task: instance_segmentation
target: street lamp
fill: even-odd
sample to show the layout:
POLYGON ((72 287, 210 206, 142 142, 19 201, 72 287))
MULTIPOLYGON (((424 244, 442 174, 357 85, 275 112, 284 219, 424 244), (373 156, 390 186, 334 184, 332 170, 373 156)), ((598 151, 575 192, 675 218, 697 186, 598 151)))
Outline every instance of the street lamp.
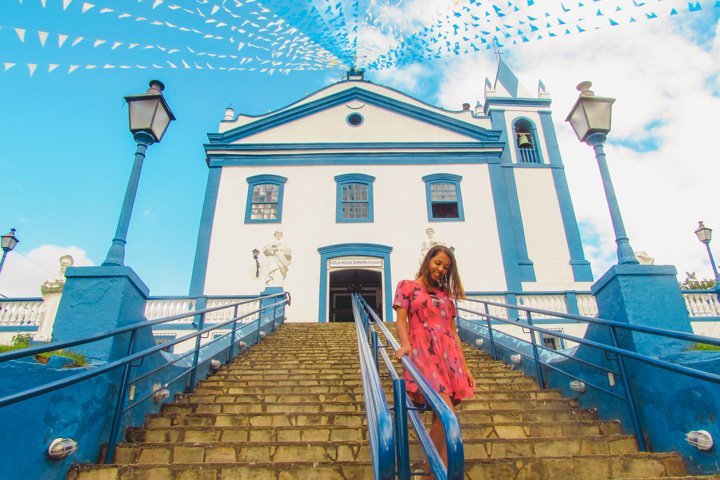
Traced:
POLYGON ((136 154, 118 222, 117 229, 103 266, 122 266, 124 262, 126 239, 133 207, 138 187, 141 170, 147 147, 161 140, 171 121, 175 119, 162 94, 165 85, 157 80, 151 80, 150 89, 144 94, 124 97, 129 105, 129 120, 130 130, 134 135, 137 146, 136 154))
POLYGON ((252 249, 252 254, 256 264, 256 278, 259 277, 259 271, 260 267, 259 258, 260 251, 256 248, 252 249))
POLYGON ((1 236, 1 240, 0 244, 3 252, 0 261, 0 272, 1 272, 8 252, 12 251, 19 242, 19 239, 15 235, 16 229, 12 227, 9 233, 1 236))
POLYGON ((720 276, 719 278, 717 267, 710 249, 709 245, 712 238, 712 229, 708 227, 704 226, 703 221, 699 221, 699 226, 694 232, 701 243, 705 244, 710 261, 711 266, 713 270, 715 279, 715 288, 720 290, 720 276))
POLYGON ((585 81, 578 84, 577 88, 580 92, 578 99, 566 119, 571 125, 579 140, 593 147, 599 167, 601 178, 609 208, 617 246, 618 264, 639 264, 630 245, 623 223, 617 199, 615 194, 607 164, 603 145, 611 128, 611 110, 615 99, 597 96, 590 90, 591 82, 585 81))

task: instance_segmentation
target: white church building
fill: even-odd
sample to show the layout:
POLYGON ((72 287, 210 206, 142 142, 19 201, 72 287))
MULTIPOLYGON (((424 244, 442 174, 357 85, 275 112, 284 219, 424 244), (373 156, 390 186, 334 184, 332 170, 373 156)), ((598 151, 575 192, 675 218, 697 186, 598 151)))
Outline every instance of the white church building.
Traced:
POLYGON ((541 82, 536 96, 525 91, 507 65, 500 61, 495 82, 486 81, 483 101, 472 110, 467 103, 457 112, 433 106, 393 89, 365 80, 362 72, 350 71, 347 78, 276 111, 257 116, 240 114, 228 109, 217 133, 211 133, 205 148, 209 170, 190 291, 190 296, 228 296, 284 289, 292 294, 292 304, 287 311, 288 321, 351 321, 350 292, 361 291, 382 318, 392 319, 391 303, 397 281, 416 276, 422 254, 435 242, 453 247, 465 290, 475 295, 526 295, 557 292, 588 292, 593 279, 583 248, 552 121, 551 100, 541 82))

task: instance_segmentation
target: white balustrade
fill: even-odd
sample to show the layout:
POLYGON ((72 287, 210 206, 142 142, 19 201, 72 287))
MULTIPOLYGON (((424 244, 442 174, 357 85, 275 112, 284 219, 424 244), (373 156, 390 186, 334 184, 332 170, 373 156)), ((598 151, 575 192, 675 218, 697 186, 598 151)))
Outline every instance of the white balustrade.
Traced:
POLYGON ((598 315, 598 309, 596 301, 594 296, 588 294, 584 295, 579 294, 576 296, 579 314, 579 315, 589 317, 594 317, 598 315))
MULTIPOLYGON (((468 299, 470 299, 482 302, 506 303, 506 297, 503 295, 468 295, 468 299)), ((458 303, 458 307, 485 313, 484 305, 473 301, 460 300, 458 303)), ((503 307, 489 305, 488 312, 491 316, 507 319, 508 317, 507 309, 503 307)), ((485 320, 485 319, 482 315, 469 313, 470 312, 460 312, 460 317, 470 320, 478 319, 485 320)))
MULTIPOLYGON (((564 294, 542 294, 540 295, 521 295, 517 296, 519 305, 532 308, 562 313, 567 313, 567 306, 564 294)), ((531 312, 532 319, 549 318, 556 318, 555 316, 531 312)), ((524 318, 526 313, 521 310, 520 317, 524 318)))
MULTIPOLYGON (((148 320, 153 320, 178 315, 190 313, 195 310, 196 300, 193 298, 172 298, 149 300, 146 301, 145 315, 148 320)), ((193 316, 182 318, 172 323, 179 323, 188 324, 193 322, 193 316)))
POLYGON ((690 317, 720 317, 720 302, 718 299, 718 295, 714 293, 690 293, 684 292, 683 295, 690 317))
POLYGON ((14 301, 4 301, 0 302, 0 326, 9 326, 13 327, 20 326, 38 326, 44 317, 46 311, 42 300, 25 300, 14 301))

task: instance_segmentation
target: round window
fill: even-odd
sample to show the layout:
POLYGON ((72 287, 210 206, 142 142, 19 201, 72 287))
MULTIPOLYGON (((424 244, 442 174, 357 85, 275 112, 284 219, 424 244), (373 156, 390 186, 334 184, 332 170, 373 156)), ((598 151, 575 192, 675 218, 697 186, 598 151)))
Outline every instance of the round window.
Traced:
POLYGON ((364 119, 362 115, 359 113, 353 113, 349 115, 348 116, 346 120, 351 126, 359 126, 363 123, 364 119))

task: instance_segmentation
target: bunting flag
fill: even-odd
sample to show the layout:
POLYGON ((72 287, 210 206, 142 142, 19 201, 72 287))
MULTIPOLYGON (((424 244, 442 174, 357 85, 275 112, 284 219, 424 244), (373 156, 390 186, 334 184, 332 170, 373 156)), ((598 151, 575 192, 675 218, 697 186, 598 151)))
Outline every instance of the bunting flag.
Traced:
POLYGON ((0 8, 0 72, 20 72, 15 66, 23 64, 28 75, 140 69, 169 69, 261 72, 269 75, 308 70, 343 69, 382 69, 418 62, 471 53, 490 48, 499 48, 688 13, 707 12, 720 7, 720 0, 497 0, 490 2, 475 0, 138 0, 131 2, 115 2, 111 0, 4 0, 0 8))

